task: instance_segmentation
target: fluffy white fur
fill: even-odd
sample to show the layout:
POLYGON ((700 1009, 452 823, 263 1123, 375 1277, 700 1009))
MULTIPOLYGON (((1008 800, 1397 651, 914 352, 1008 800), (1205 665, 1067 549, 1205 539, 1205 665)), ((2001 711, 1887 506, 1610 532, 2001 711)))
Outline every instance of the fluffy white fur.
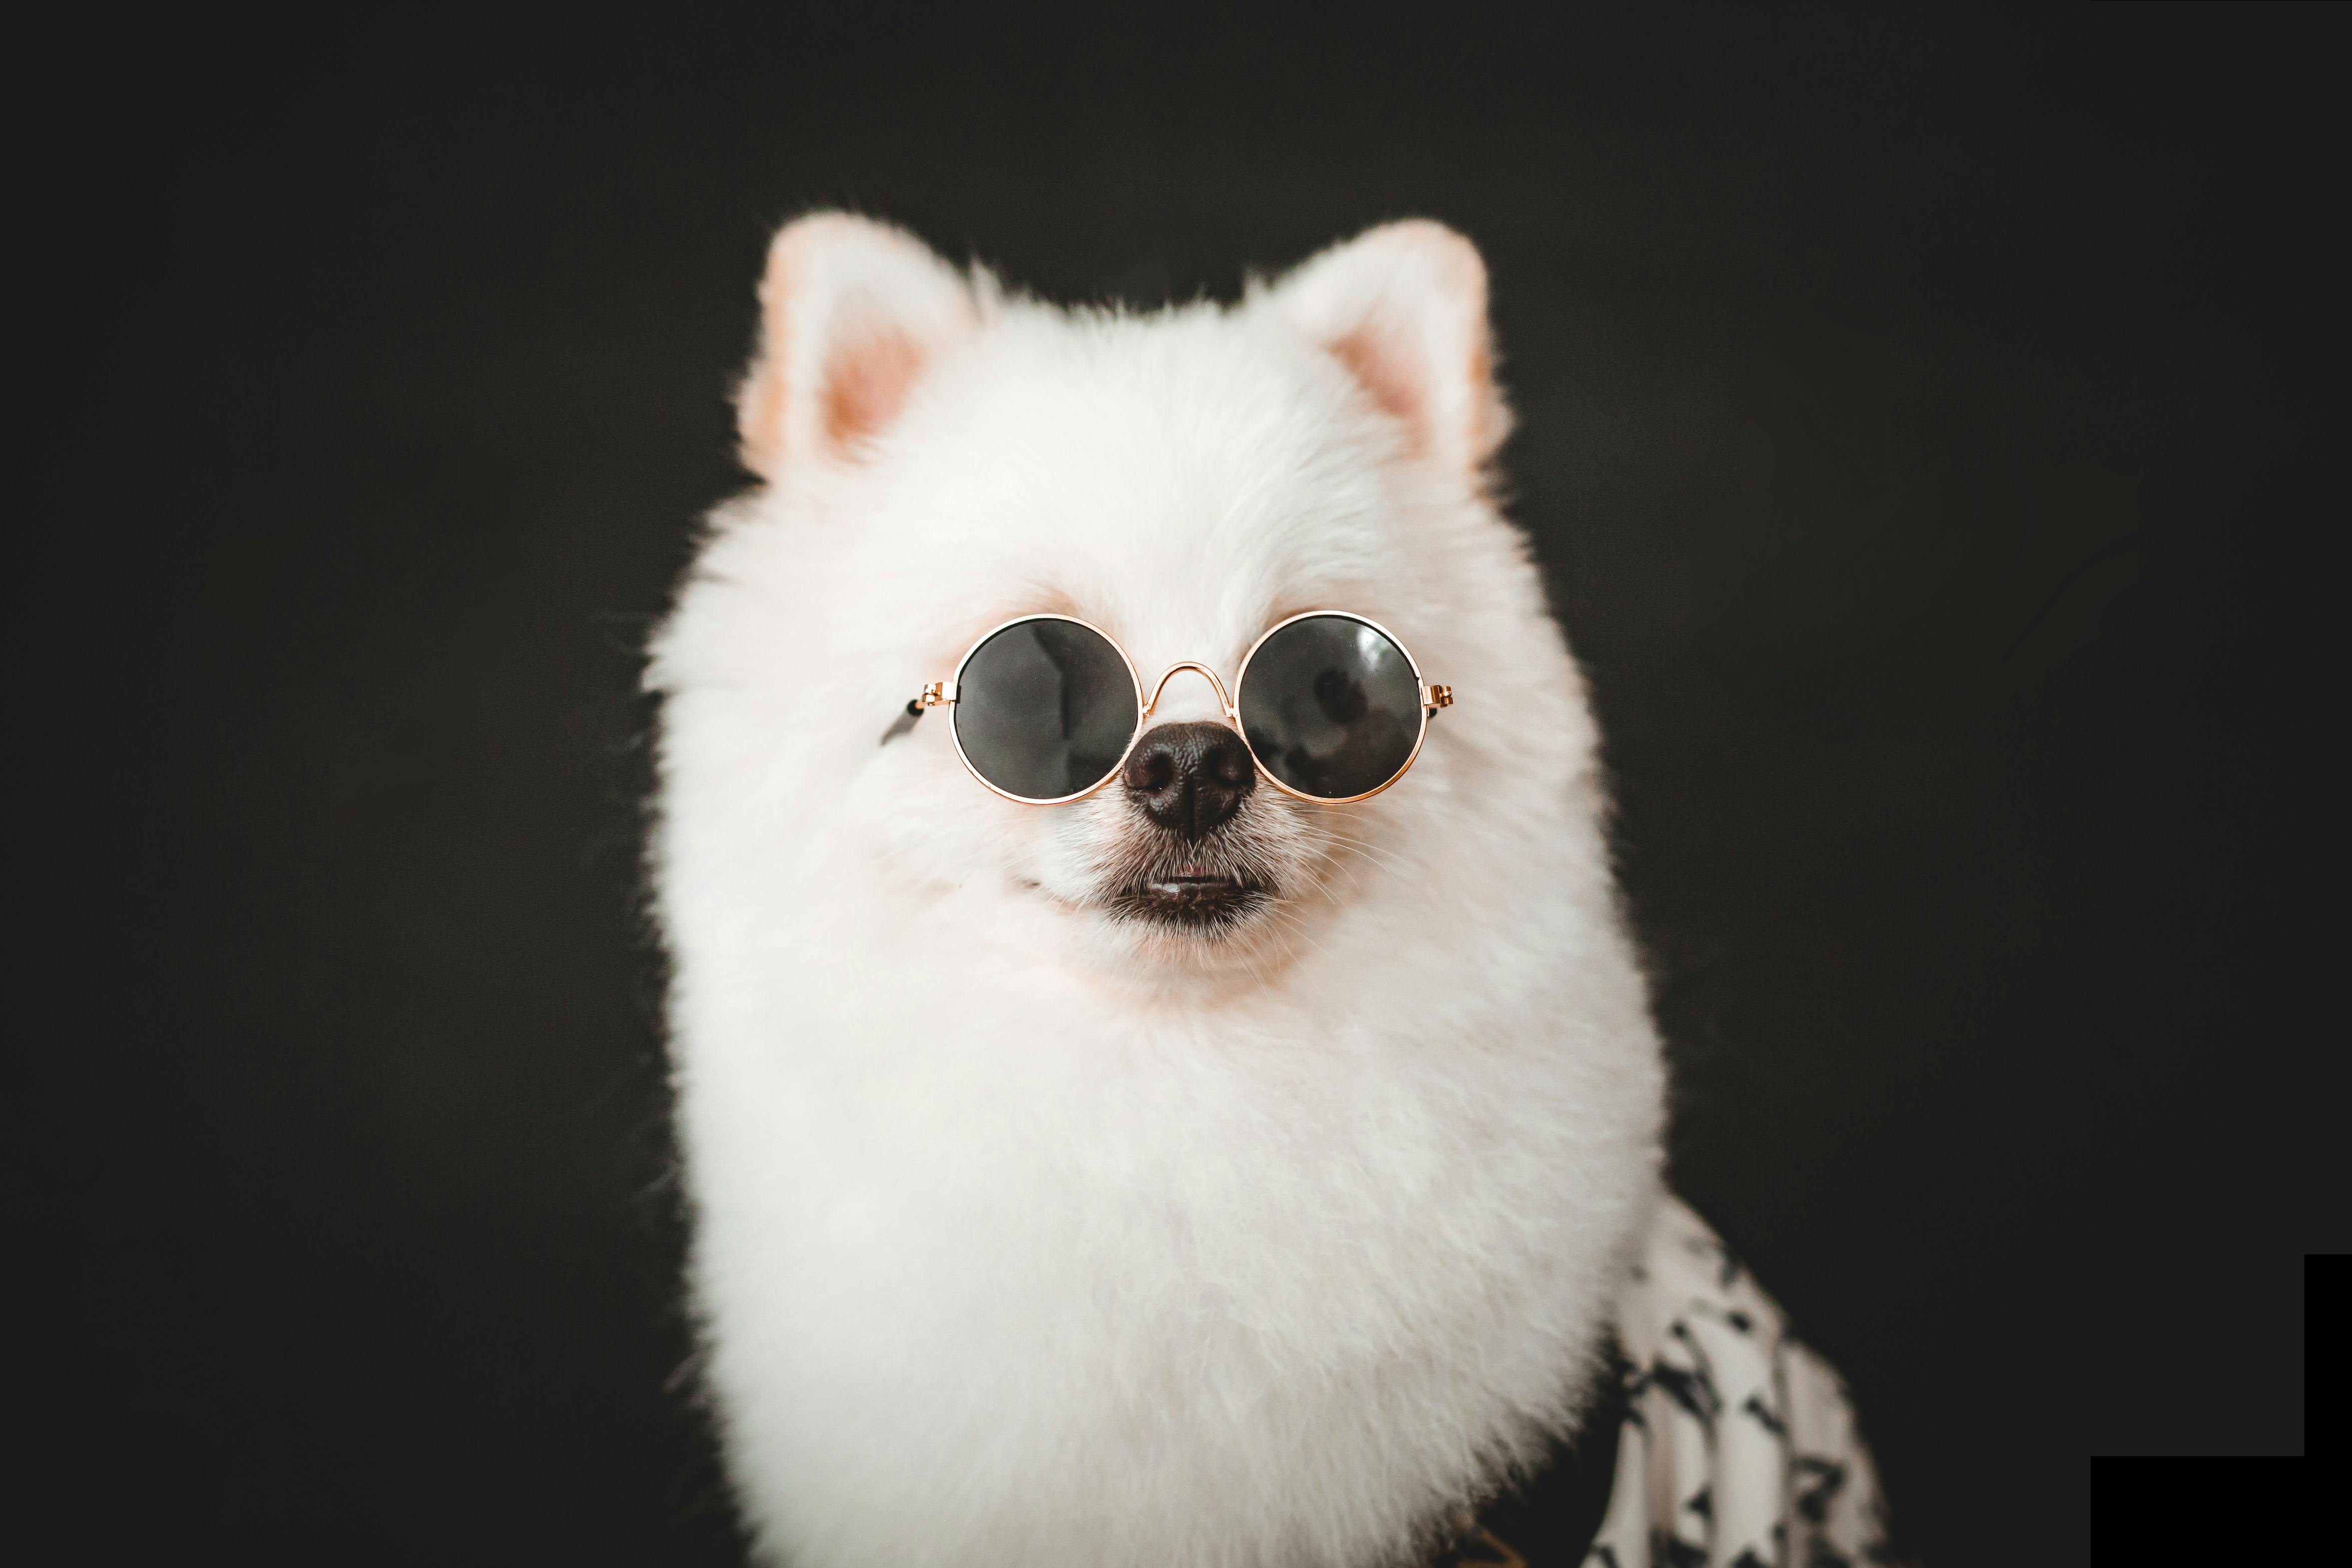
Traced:
MULTIPOLYGON (((1643 988, 1615 906, 1589 707, 1520 537, 1490 503, 1480 472, 1506 425, 1487 368, 1484 269, 1464 240, 1428 223, 1379 228, 1227 309, 1199 304, 1141 317, 1009 300, 882 225, 821 215, 780 235, 763 289, 763 342, 741 398, 746 460, 767 482, 721 510, 656 647, 650 683, 665 696, 655 881, 675 968, 670 1010, 707 1377, 741 1507, 764 1558, 798 1564, 1375 1564, 1410 1555, 1437 1520, 1575 1422, 1626 1257, 1655 1193, 1663 1074, 1643 988), (1223 850, 1273 874, 1277 898, 1236 931, 1202 937, 1118 919, 1101 897, 1151 843, 1117 785, 1075 806, 1030 808, 991 795, 958 764, 943 714, 880 746, 881 729, 987 626, 1029 610, 1075 612, 1118 637, 1150 681, 1188 658, 1224 674, 1274 620, 1317 606, 1359 611, 1390 626, 1456 696, 1402 784, 1356 806, 1312 807, 1258 787, 1223 850)), ((1216 718, 1205 682, 1180 675, 1158 719, 1216 718)))

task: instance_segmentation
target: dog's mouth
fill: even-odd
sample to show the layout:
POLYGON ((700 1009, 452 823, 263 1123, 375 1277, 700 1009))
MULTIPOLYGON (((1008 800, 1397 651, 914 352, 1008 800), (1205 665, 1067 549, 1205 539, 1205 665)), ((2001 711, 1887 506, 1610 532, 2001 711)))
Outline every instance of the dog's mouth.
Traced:
POLYGON ((1145 874, 1119 888, 1108 900, 1112 908, 1122 916, 1172 927, 1213 931, 1236 924, 1271 900, 1271 889, 1261 881, 1241 873, 1219 871, 1194 863, 1145 874))

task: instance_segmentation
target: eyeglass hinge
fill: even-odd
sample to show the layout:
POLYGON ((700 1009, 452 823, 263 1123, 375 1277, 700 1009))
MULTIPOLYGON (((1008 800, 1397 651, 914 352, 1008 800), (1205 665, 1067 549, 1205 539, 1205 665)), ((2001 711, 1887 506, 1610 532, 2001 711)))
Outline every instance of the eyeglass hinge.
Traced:
POLYGON ((929 708, 952 704, 957 700, 957 683, 952 681, 937 681, 925 684, 916 702, 919 708, 929 708))
POLYGON ((1454 701, 1450 686, 1442 684, 1425 684, 1423 688, 1423 707, 1433 710, 1450 707, 1454 701))

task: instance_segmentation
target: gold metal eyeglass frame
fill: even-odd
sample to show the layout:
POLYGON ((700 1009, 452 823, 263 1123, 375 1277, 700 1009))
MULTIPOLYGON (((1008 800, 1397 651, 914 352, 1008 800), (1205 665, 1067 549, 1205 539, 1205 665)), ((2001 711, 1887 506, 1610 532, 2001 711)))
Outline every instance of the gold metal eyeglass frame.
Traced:
POLYGON ((951 721, 949 727, 959 760, 974 779, 998 796, 1024 805, 1060 805, 1088 797, 1119 777, 1137 742, 1146 734, 1168 681, 1185 669, 1196 672, 1211 684, 1226 723, 1242 740, 1259 775, 1283 794, 1317 805, 1345 805, 1370 798, 1393 785, 1409 772, 1426 740, 1431 715, 1453 703, 1451 687, 1426 681, 1407 646, 1381 624, 1349 611, 1311 610, 1287 617, 1265 630, 1244 656, 1232 691, 1239 693, 1253 658, 1275 634, 1300 620, 1336 617, 1370 626, 1398 650, 1412 671, 1420 699, 1420 723, 1411 753, 1393 773, 1375 789, 1345 797, 1314 795, 1291 787, 1274 775, 1257 753, 1241 722, 1237 702, 1211 666, 1196 661, 1179 661, 1161 674, 1146 701, 1136 667, 1124 647, 1105 630, 1076 616, 1055 614, 1020 615, 988 629, 971 644, 956 666, 956 679, 927 683, 907 710, 915 718, 924 710, 955 704, 962 672, 973 656, 992 638, 1011 627, 1033 621, 1064 621, 1090 630, 1117 652, 1134 683, 1138 717, 1134 730, 1117 761, 1099 781, 1074 794, 1049 799, 1019 796, 1003 790, 983 776, 966 754, 951 721))

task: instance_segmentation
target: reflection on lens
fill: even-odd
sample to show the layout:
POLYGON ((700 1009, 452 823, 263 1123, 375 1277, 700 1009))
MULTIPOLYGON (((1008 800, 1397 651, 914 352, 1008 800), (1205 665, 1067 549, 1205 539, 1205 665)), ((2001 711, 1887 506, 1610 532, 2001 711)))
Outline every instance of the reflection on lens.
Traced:
POLYGON ((1423 720, 1417 678, 1401 648, 1373 626, 1341 616, 1313 616, 1290 623, 1271 635, 1254 654, 1243 677, 1238 703, 1244 736, 1265 768, 1282 784, 1302 794, 1331 800, 1368 795, 1391 782, 1412 757, 1423 720))
POLYGON ((1025 800, 1046 801, 1079 794, 1104 781, 1118 764, 1138 725, 1139 708, 1133 678, 1118 650, 1099 634, 1072 620, 1043 618, 1020 622, 991 636, 969 657, 958 675, 957 700, 951 710, 957 740, 972 768, 996 788, 1025 800))

